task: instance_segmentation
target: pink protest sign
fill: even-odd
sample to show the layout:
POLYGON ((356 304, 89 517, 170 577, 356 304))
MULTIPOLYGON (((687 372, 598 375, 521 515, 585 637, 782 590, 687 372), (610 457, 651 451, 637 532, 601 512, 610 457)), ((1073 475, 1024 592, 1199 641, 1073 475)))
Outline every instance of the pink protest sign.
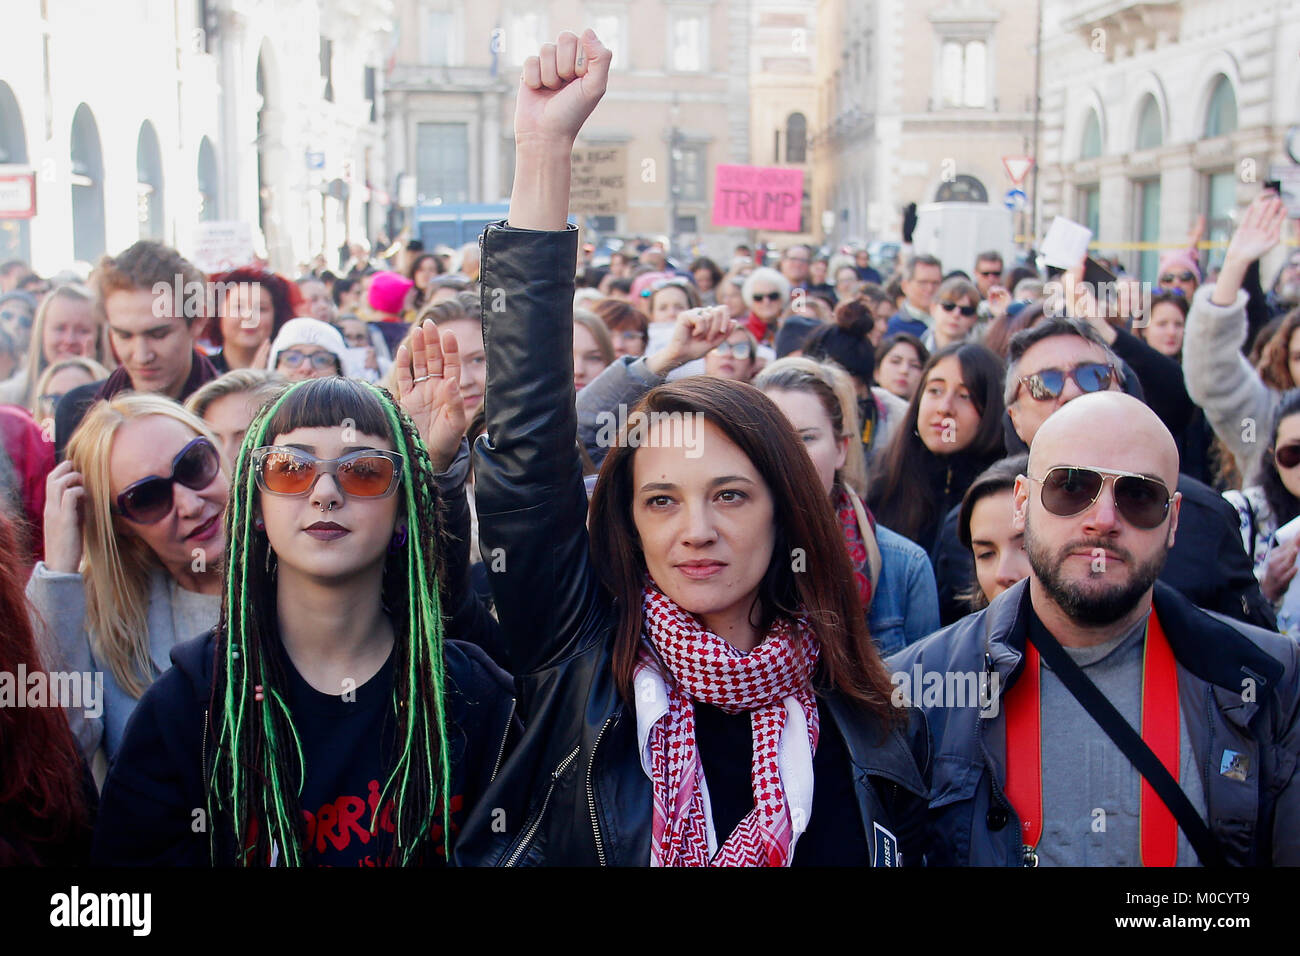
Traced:
POLYGON ((712 215, 713 226, 733 226, 771 231, 800 232, 803 188, 803 170, 735 165, 717 165, 715 172, 715 187, 712 215))

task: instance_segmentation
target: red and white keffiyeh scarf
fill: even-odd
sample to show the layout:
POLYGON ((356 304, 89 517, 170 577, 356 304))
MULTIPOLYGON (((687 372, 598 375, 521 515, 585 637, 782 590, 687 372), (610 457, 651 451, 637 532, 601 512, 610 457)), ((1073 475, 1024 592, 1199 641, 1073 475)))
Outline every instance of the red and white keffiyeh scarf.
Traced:
MULTIPOLYGON (((819 644, 807 623, 778 623, 752 652, 744 655, 722 638, 708 631, 692 616, 651 585, 643 593, 643 635, 668 673, 664 686, 667 703, 649 730, 646 748, 653 791, 652 866, 784 866, 789 864, 794 836, 805 829, 811 805, 811 759, 818 742, 819 718, 811 678, 819 656, 819 644), (731 714, 751 712, 753 751, 751 775, 755 806, 710 859, 703 772, 695 736, 693 700, 702 701, 731 714), (806 779, 800 783, 807 805, 799 807, 793 826, 782 768, 792 747, 806 779), (781 740, 788 720, 805 732, 807 751, 798 752, 803 741, 781 740), (787 707, 801 711, 792 716, 787 707)), ((636 686, 648 680, 657 687, 658 670, 648 657, 637 670, 636 686)))

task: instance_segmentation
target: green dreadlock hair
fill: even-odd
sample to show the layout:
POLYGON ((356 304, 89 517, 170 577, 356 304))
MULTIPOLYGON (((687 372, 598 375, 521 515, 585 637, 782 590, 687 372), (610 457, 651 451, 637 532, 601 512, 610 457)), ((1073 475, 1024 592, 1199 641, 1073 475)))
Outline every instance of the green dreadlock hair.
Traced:
POLYGON ((442 537, 441 510, 428 451, 413 423, 386 389, 339 377, 327 377, 293 384, 265 406, 250 425, 235 465, 226 523, 228 546, 225 589, 218 629, 211 708, 215 747, 208 783, 209 835, 214 861, 217 857, 217 820, 233 837, 237 863, 246 866, 264 866, 278 846, 280 866, 300 866, 307 862, 306 833, 300 801, 305 772, 301 743, 283 694, 286 687, 285 657, 278 633, 273 553, 265 533, 254 529, 258 490, 251 466, 251 452, 294 428, 349 426, 358 433, 387 436, 406 462, 397 495, 409 529, 404 546, 386 557, 383 601, 391 615, 396 638, 393 710, 398 735, 397 756, 372 817, 371 832, 376 833, 382 809, 392 799, 394 829, 393 864, 415 865, 437 851, 449 860, 450 788, 439 556, 442 537), (441 804, 441 847, 435 845, 434 815, 441 804), (262 700, 254 699, 257 685, 263 689, 262 700))

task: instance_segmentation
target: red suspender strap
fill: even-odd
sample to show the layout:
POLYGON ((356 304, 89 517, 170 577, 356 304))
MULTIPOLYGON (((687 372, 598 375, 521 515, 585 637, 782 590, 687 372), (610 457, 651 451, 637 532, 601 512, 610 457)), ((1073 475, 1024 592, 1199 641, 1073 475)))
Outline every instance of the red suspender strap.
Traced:
MULTIPOLYGON (((1006 729, 1006 768, 1005 795, 1022 821, 1022 838, 1027 863, 1037 862, 1034 849, 1041 838, 1043 822, 1042 795, 1040 665, 1038 650, 1027 640, 1023 673, 1005 697, 1006 729)), ((1149 617, 1144 653, 1141 722, 1141 737, 1176 782, 1179 774, 1180 714, 1176 661, 1153 608, 1149 617)), ((1143 776, 1140 801, 1140 853, 1144 866, 1174 866, 1177 858, 1178 826, 1174 815, 1143 776)))
MULTIPOLYGON (((1153 607, 1148 623, 1144 656, 1141 737, 1175 781, 1179 781, 1180 708, 1177 672, 1175 659, 1153 607)), ((1178 829, 1175 817, 1143 776, 1140 803, 1140 835, 1141 859, 1144 866, 1174 866, 1177 858, 1178 829)))
POLYGON ((1040 664, 1037 649, 1026 640, 1024 665, 1019 680, 1006 696, 1006 779, 1004 792, 1022 822, 1021 843, 1028 848, 1036 847, 1042 831, 1040 664))

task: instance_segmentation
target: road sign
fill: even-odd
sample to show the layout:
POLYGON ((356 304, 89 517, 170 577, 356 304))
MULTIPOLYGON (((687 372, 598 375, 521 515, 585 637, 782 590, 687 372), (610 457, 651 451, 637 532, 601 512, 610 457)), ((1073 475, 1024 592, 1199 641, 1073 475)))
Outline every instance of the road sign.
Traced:
POLYGON ((1027 196, 1025 192, 1017 188, 1009 190, 1004 197, 1004 206, 1009 209, 1015 211, 1019 211, 1024 208, 1027 200, 1027 196))
POLYGON ((1018 186, 1022 184, 1026 176, 1033 165, 1034 159, 1029 156, 1003 156, 1002 163, 1013 185, 1018 186))

